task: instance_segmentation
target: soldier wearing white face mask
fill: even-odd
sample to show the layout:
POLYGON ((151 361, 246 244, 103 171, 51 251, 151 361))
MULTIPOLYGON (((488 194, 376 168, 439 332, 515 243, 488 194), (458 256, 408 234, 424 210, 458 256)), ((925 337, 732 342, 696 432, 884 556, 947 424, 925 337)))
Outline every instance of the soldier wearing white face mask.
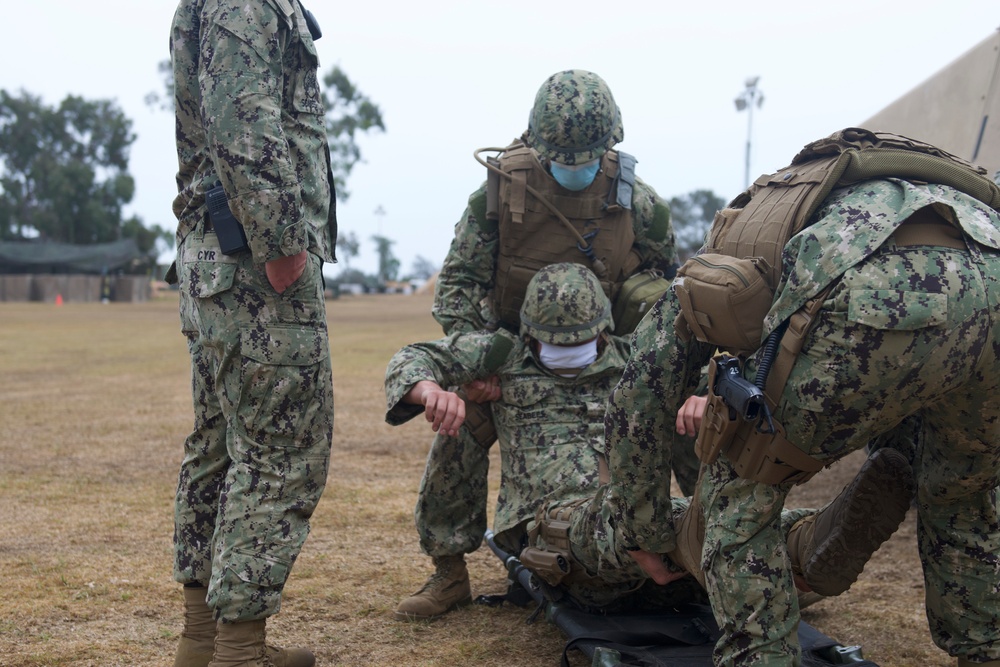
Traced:
MULTIPOLYGON (((622 115, 606 82, 593 72, 570 69, 550 76, 538 90, 523 136, 505 148, 477 150, 476 157, 487 167, 487 182, 472 194, 455 230, 455 237, 437 280, 433 313, 446 334, 485 330, 518 331, 520 310, 527 284, 539 269, 560 262, 574 262, 589 268, 597 276, 607 297, 615 304, 625 280, 646 270, 657 270, 670 279, 676 267, 675 240, 667 204, 635 174, 636 159, 613 148, 624 139, 622 115), (496 158, 479 159, 480 151, 500 151, 496 158)), ((414 514, 422 550, 434 559, 435 572, 422 589, 399 604, 397 619, 431 619, 470 599, 471 589, 463 555, 479 548, 486 525, 488 451, 497 438, 487 403, 499 396, 495 382, 487 378, 465 387, 467 419, 456 435, 438 434, 431 447, 414 514)), ((682 490, 694 488, 698 464, 693 454, 683 463, 679 453, 675 467, 682 490)), ((620 326, 617 335, 630 333, 620 326)))
MULTIPOLYGON (((594 274, 579 264, 562 263, 542 268, 528 285, 518 335, 504 330, 454 334, 443 339, 409 345, 392 357, 386 372, 387 423, 399 425, 423 413, 437 433, 455 434, 465 417, 465 400, 448 388, 491 374, 499 375, 502 396, 490 404, 500 447, 502 474, 493 527, 497 543, 508 553, 519 554, 521 562, 548 584, 566 593, 580 608, 605 610, 670 608, 684 602, 705 602, 698 566, 666 558, 662 561, 672 574, 662 586, 649 579, 615 539, 615 531, 601 511, 608 480, 604 424, 606 399, 618 381, 629 353, 629 340, 612 335, 611 305, 594 274), (568 568, 553 567, 557 554, 568 568)), ((910 493, 907 462, 895 451, 884 451, 878 457, 896 456, 903 464, 871 493, 878 466, 865 466, 857 481, 827 510, 798 509, 782 513, 782 532, 799 535, 791 559, 803 565, 805 587, 840 567, 848 544, 864 542, 858 557, 863 562, 896 525, 888 525, 878 541, 859 540, 857 534, 842 534, 843 540, 811 539, 843 531, 844 508, 863 514, 871 509, 872 498, 910 493)), ((675 498, 676 521, 682 517, 689 500, 675 498)), ((683 547, 688 551, 700 549, 700 543, 683 547)), ((902 504, 901 520, 909 500, 908 494, 902 504)))

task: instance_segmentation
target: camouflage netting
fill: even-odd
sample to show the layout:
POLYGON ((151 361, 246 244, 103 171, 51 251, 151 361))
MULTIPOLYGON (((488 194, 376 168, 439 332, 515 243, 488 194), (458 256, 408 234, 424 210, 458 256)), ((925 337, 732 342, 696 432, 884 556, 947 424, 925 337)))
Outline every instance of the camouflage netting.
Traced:
POLYGON ((83 245, 35 241, 0 241, 0 273, 10 274, 15 273, 74 273, 97 274, 111 272, 127 267, 136 261, 149 259, 138 248, 133 238, 114 242, 83 245))

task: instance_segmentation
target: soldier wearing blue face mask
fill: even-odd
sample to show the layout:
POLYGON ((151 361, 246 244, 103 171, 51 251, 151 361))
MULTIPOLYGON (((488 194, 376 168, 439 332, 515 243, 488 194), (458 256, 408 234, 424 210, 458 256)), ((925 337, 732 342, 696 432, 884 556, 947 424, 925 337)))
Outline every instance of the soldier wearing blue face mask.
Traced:
MULTIPOLYGON (((519 332, 521 306, 529 280, 543 267, 562 262, 579 263, 595 273, 606 296, 615 303, 627 278, 653 268, 672 278, 676 264, 675 241, 668 205, 635 174, 636 159, 613 148, 624 139, 622 115, 605 80, 585 70, 569 70, 550 75, 537 92, 524 135, 493 157, 480 161, 487 166, 487 181, 471 197, 456 227, 455 236, 437 281, 433 313, 446 335, 485 330, 519 332)), ((424 587, 397 607, 398 619, 432 619, 470 598, 471 589, 463 555, 479 548, 486 525, 488 450, 496 439, 488 404, 500 394, 494 381, 477 380, 464 388, 467 401, 465 422, 456 436, 437 434, 430 452, 415 512, 421 547, 434 561, 436 571, 424 587)), ((693 453, 687 463, 677 458, 676 471, 683 490, 693 488, 698 470, 693 453)), ((559 365, 586 366, 585 359, 558 360, 559 365)), ((565 350, 544 350, 543 355, 565 356, 565 350)), ((630 333, 620 326, 615 335, 630 333)))
POLYGON ((580 191, 588 187, 594 180, 600 168, 600 159, 595 159, 579 165, 564 165, 554 161, 550 163, 550 172, 553 177, 563 188, 573 191, 580 191))

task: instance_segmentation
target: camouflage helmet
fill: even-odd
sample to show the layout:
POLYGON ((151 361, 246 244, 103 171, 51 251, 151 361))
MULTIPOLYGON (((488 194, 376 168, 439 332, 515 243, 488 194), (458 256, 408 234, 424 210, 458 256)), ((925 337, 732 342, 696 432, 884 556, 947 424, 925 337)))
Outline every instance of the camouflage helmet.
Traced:
POLYGON ((520 333, 522 337, 529 336, 546 343, 557 345, 576 345, 595 338, 600 332, 613 329, 613 321, 610 302, 596 276, 584 265, 573 263, 560 263, 547 266, 538 271, 528 284, 525 298, 520 311, 520 333))
POLYGON ((600 157, 624 138, 623 126, 620 111, 606 82, 596 74, 583 70, 566 70, 550 76, 537 91, 524 140, 542 156, 566 165, 581 164, 600 157))

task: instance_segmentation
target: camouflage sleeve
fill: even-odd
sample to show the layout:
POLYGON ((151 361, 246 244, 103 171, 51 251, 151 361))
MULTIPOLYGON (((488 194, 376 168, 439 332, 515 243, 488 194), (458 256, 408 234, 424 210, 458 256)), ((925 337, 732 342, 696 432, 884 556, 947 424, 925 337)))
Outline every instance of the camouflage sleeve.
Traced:
POLYGON ((422 412, 424 407, 402 403, 403 396, 417 383, 424 380, 431 380, 443 387, 462 385, 474 379, 487 377, 498 372, 521 344, 514 335, 503 330, 496 332, 485 332, 459 333, 434 341, 417 343, 406 346, 394 355, 388 364, 385 377, 386 411, 386 422, 392 425, 400 425, 422 412))
POLYGON ((308 237, 300 211, 301 193, 283 125, 282 98, 284 88, 283 49, 290 38, 290 27, 269 2, 241 3, 232 0, 205 0, 200 45, 201 113, 214 166, 229 197, 230 208, 243 226, 255 261, 264 262, 308 249, 308 237))
POLYGON ((704 357, 711 354, 711 347, 679 339, 673 323, 680 309, 671 290, 640 323, 632 338, 632 351, 621 380, 612 393, 606 412, 605 431, 611 477, 607 498, 626 547, 637 547, 656 553, 666 553, 676 546, 672 517, 671 480, 672 449, 675 445, 675 421, 678 408, 697 386, 704 357))
POLYGON ((469 203, 455 227, 455 234, 436 283, 432 314, 441 325, 446 334, 482 330, 490 325, 481 305, 493 287, 496 269, 498 246, 498 234, 497 223, 485 221, 485 204, 486 188, 485 183, 469 197, 469 203))
POLYGON ((633 211, 633 223, 635 238, 632 250, 637 256, 639 269, 658 269, 663 271, 668 277, 672 276, 678 261, 675 236, 671 221, 671 216, 668 203, 659 197, 655 190, 637 177, 632 199, 633 211))

